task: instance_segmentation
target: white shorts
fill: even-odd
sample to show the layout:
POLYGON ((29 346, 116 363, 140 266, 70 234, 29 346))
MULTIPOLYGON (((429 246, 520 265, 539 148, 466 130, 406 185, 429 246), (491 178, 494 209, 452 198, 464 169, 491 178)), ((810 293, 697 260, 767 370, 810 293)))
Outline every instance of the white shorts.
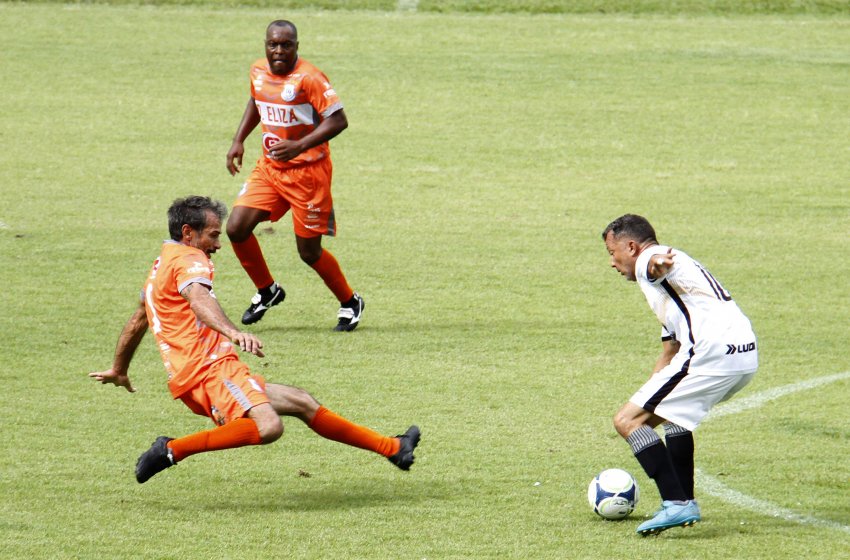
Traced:
POLYGON ((746 372, 723 375, 708 375, 695 372, 682 373, 680 368, 668 366, 655 374, 631 397, 630 402, 668 421, 692 431, 700 424, 713 406, 720 402, 727 400, 749 383, 756 372, 746 372))

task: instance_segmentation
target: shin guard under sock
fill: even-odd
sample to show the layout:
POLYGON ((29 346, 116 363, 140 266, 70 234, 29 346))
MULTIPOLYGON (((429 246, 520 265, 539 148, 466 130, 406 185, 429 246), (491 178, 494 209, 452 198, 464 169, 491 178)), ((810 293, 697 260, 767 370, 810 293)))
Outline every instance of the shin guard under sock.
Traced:
POLYGON ((638 461, 648 476, 653 479, 657 486, 662 500, 684 501, 688 499, 679 480, 666 447, 652 428, 644 424, 628 436, 627 440, 631 446, 638 461))

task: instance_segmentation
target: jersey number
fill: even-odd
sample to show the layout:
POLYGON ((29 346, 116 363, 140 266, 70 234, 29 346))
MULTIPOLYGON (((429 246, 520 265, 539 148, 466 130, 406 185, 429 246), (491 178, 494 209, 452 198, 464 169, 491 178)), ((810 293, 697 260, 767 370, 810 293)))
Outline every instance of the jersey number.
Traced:
POLYGON ((152 329, 154 334, 160 333, 162 329, 161 323, 157 315, 152 302, 152 294, 153 286, 151 282, 147 286, 146 293, 145 302, 149 309, 151 313, 152 321, 152 329))
POLYGON ((723 301, 731 301, 732 298, 728 291, 725 290, 711 273, 700 265, 697 265, 700 270, 708 282, 715 294, 717 298, 723 301))

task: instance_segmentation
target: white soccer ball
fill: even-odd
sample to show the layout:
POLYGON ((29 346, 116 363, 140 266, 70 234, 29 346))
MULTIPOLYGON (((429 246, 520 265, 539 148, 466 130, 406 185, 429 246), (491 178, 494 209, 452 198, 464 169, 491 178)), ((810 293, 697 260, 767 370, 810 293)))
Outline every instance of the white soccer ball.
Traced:
POLYGON ((627 517, 634 509, 639 499, 639 486, 631 474, 621 469, 614 468, 603 471, 592 480, 588 488, 588 500, 595 513, 607 520, 618 520, 627 517))

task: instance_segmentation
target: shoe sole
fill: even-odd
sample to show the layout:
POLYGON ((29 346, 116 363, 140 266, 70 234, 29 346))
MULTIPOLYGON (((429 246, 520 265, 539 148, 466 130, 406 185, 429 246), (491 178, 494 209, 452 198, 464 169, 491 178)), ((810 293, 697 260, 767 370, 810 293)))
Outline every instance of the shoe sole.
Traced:
POLYGON ((647 529, 643 531, 638 531, 638 535, 639 534, 644 537, 657 535, 666 530, 677 527, 683 527, 681 528, 692 527, 701 520, 697 519, 689 519, 681 523, 677 523, 672 525, 647 529))
POLYGON ((160 472, 174 465, 173 463, 169 465, 150 472, 147 470, 143 470, 144 466, 142 464, 144 460, 163 439, 164 441, 163 445, 167 447, 167 444, 174 439, 166 436, 159 436, 147 451, 141 455, 137 461, 135 469, 135 475, 138 483, 143 484, 160 472))

